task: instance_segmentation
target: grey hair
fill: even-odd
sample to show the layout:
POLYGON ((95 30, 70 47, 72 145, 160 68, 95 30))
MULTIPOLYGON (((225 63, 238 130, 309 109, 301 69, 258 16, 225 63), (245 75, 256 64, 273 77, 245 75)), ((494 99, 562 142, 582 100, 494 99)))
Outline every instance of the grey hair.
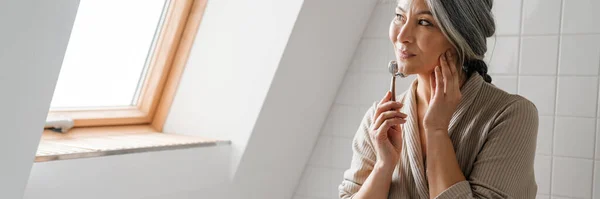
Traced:
POLYGON ((490 37, 494 34, 496 29, 493 15, 491 10, 493 5, 493 0, 424 0, 429 7, 435 20, 439 23, 440 29, 456 50, 458 55, 458 64, 462 66, 463 71, 469 76, 474 72, 478 72, 483 77, 486 82, 491 83, 491 78, 487 73, 487 65, 483 60, 485 54, 487 50, 487 42, 486 38, 490 37))

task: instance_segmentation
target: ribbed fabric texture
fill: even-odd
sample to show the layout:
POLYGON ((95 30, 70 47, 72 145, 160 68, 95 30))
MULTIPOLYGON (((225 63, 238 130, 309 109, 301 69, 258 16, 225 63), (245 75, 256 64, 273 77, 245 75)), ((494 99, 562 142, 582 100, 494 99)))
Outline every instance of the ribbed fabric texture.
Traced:
MULTIPOLYGON (((455 184, 436 197, 442 199, 467 198, 535 198, 537 190, 534 173, 534 162, 538 124, 538 111, 534 104, 520 96, 507 93, 491 84, 486 83, 479 74, 474 73, 461 89, 462 99, 451 119, 448 132, 453 144, 457 159, 461 169, 467 180, 455 184)), ((421 198, 430 198, 428 185, 419 134, 415 93, 417 81, 416 79, 407 91, 396 97, 405 103, 402 112, 408 115, 406 123, 402 125, 403 135, 403 147, 399 161, 393 174, 388 199, 421 198)), ((365 115, 355 135, 352 145, 353 155, 350 167, 344 173, 343 179, 338 188, 340 198, 345 199, 351 198, 361 187, 373 169, 376 159, 375 153, 368 129, 374 119, 374 115, 378 102, 374 102, 365 115)))

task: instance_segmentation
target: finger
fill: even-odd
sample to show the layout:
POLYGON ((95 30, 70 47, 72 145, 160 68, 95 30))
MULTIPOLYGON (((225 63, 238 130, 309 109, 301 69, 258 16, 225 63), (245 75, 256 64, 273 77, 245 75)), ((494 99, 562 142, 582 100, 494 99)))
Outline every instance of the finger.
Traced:
POLYGON ((384 120, 390 118, 397 117, 405 119, 407 118, 407 114, 401 112, 397 110, 390 110, 382 113, 376 120, 374 124, 375 124, 379 123, 376 121, 379 120, 381 117, 381 120, 384 120))
POLYGON ((388 132, 390 135, 391 136, 396 136, 395 133, 401 133, 401 128, 402 130, 401 124, 403 124, 407 122, 408 121, 402 120, 404 121, 400 121, 400 124, 394 125, 392 126, 388 132))
POLYGON ((377 129, 380 128, 380 127, 385 120, 393 118, 398 118, 406 120, 407 116, 406 114, 395 111, 388 111, 383 113, 375 120, 375 121, 373 124, 373 129, 377 129))
POLYGON ((382 103, 383 104, 391 99, 391 92, 389 91, 387 91, 383 98, 380 101, 377 105, 376 110, 374 116, 375 118, 379 116, 378 115, 383 111, 379 111, 381 110, 382 103))
POLYGON ((403 107, 403 104, 399 102, 393 101, 389 101, 387 102, 382 103, 384 104, 380 104, 375 112, 375 118, 379 117, 380 114, 386 111, 393 110, 398 110, 403 107))
POLYGON ((453 75, 454 76, 458 77, 459 73, 457 72, 457 68, 456 66, 457 64, 453 56, 453 53, 449 50, 446 54, 448 65, 449 63, 451 72, 453 75))
POLYGON ((395 101, 387 101, 389 102, 385 102, 379 107, 386 110, 385 111, 394 109, 398 109, 403 107, 403 103, 395 101))
POLYGON ((399 118, 393 118, 385 121, 377 131, 376 135, 376 139, 383 141, 388 139, 388 132, 391 128, 394 125, 398 125, 403 123, 406 122, 399 118))
POLYGON ((402 145, 402 132, 401 125, 394 125, 395 128, 391 128, 388 132, 388 136, 390 137, 392 145, 397 148, 399 149, 402 145))
POLYGON ((383 99, 381 99, 381 101, 379 103, 380 105, 390 100, 391 98, 391 92, 389 91, 387 91, 383 99))
POLYGON ((435 72, 436 84, 435 83, 436 89, 435 87, 436 96, 434 97, 438 98, 444 95, 443 90, 445 86, 441 76, 442 76, 439 65, 435 68, 435 72))
POLYGON ((407 115, 396 111, 389 111, 382 113, 376 120, 373 125, 373 129, 377 130, 378 129, 381 127, 382 123, 389 119, 397 118, 404 119, 404 121, 407 117, 407 115))
POLYGON ((394 117, 407 118, 407 114, 403 113, 398 110, 391 110, 384 113, 386 114, 390 117, 394 117))
POLYGON ((452 76, 450 82, 452 83, 451 88, 452 88, 452 92, 459 92, 460 90, 460 79, 459 75, 460 75, 457 71, 456 65, 456 61, 452 52, 450 50, 446 52, 447 63, 448 63, 450 67, 449 67, 452 74, 452 76))
POLYGON ((449 70, 449 67, 446 56, 447 53, 444 53, 441 57, 441 65, 442 77, 444 84, 444 88, 443 86, 444 93, 448 93, 450 90, 449 86, 452 86, 452 83, 449 81, 452 81, 452 75, 449 70))
POLYGON ((388 139, 387 131, 389 130, 390 126, 390 121, 385 121, 382 125, 377 131, 376 129, 375 138, 376 140, 380 141, 384 141, 388 139))
POLYGON ((434 70, 431 74, 430 72, 430 92, 431 92, 430 96, 430 100, 434 99, 435 91, 435 86, 436 82, 435 77, 435 68, 434 70))
MULTIPOLYGON (((390 129, 390 131, 393 130, 397 131, 401 130, 401 126, 399 125, 393 125, 390 129)), ((407 119, 405 118, 401 118, 402 120, 401 119, 401 124, 403 124, 407 122, 407 119)))

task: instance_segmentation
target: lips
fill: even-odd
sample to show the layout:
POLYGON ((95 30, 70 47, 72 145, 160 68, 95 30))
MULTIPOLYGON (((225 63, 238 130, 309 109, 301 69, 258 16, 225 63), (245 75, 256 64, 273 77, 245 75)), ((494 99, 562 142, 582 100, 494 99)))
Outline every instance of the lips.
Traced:
POLYGON ((399 58, 404 59, 406 59, 416 56, 416 55, 404 50, 399 50, 398 52, 399 58))

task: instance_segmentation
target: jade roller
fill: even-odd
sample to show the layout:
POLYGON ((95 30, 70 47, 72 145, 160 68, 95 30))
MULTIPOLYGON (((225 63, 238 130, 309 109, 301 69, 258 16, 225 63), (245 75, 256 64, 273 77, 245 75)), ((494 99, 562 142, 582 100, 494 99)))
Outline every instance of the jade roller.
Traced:
POLYGON ((391 85, 390 92, 391 90, 391 101, 396 101, 395 97, 396 95, 395 93, 396 77, 406 78, 406 75, 399 71, 398 65, 396 61, 394 60, 393 60, 389 62, 388 67, 388 71, 392 74, 391 85))

